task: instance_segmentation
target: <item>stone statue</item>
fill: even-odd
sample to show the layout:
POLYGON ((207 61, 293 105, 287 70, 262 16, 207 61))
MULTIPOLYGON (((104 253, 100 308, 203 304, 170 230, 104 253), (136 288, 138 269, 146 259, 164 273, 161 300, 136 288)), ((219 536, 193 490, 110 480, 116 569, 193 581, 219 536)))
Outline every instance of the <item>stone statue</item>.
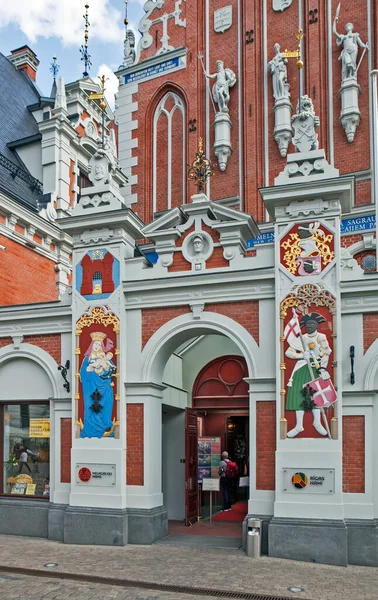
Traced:
POLYGON ((204 251, 204 245, 205 247, 204 241, 201 235, 199 234, 194 237, 193 242, 193 246, 194 256, 196 257, 200 257, 203 255, 204 251))
POLYGON ((205 76, 210 79, 217 79, 212 89, 212 94, 215 101, 218 105, 219 111, 227 113, 229 112, 228 105, 230 98, 229 88, 235 86, 236 80, 236 75, 230 68, 224 68, 224 63, 220 60, 216 61, 217 67, 217 72, 211 75, 205 72, 205 76))
POLYGON ((365 44, 361 41, 359 33, 354 33, 354 27, 352 23, 347 23, 345 27, 345 34, 338 34, 336 27, 340 6, 339 4, 333 24, 333 32, 336 37, 336 44, 344 47, 339 58, 342 62, 342 82, 349 78, 357 79, 357 74, 358 68, 357 64, 358 46, 365 49, 368 49, 368 43, 365 44))
POLYGON ((275 100, 278 100, 282 98, 287 98, 290 96, 289 91, 290 87, 287 81, 287 66, 288 60, 280 50, 280 46, 277 42, 274 46, 275 55, 272 60, 268 63, 268 67, 272 75, 273 93, 275 100))
POLYGON ((272 3, 272 7, 274 11, 279 12, 279 11, 282 12, 290 6, 292 2, 292 0, 273 0, 272 3))
POLYGON ((124 56, 123 65, 127 67, 132 66, 135 61, 135 36, 133 31, 127 29, 124 42, 124 56))
POLYGON ((319 117, 315 115, 315 113, 312 100, 306 94, 299 99, 297 106, 297 113, 292 118, 292 125, 294 132, 293 143, 297 152, 307 152, 318 149, 318 138, 316 131, 320 124, 319 117))

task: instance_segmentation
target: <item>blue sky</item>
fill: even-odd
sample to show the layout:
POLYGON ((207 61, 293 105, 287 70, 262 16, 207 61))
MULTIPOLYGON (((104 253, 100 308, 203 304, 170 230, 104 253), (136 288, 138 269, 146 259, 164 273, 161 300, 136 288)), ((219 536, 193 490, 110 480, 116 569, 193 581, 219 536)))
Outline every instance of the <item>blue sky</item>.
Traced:
MULTIPOLYGON (((27 43, 36 54, 40 61, 37 76, 37 84, 44 95, 49 95, 52 82, 52 76, 49 70, 53 55, 57 55, 57 61, 60 66, 59 74, 63 76, 66 83, 80 78, 84 69, 79 49, 83 42, 84 26, 85 0, 0 0, 0 51, 6 56, 14 49, 27 43)), ((89 49, 93 64, 90 74, 94 79, 100 70, 108 75, 110 70, 115 71, 122 62, 123 54, 124 24, 124 0, 88 0, 89 8, 89 20, 91 24, 89 31, 89 49)), ((140 19, 144 13, 143 8, 144 0, 129 0, 128 11, 130 26, 135 30, 140 19)), ((110 79, 108 83, 109 93, 115 91, 116 81, 110 79)))

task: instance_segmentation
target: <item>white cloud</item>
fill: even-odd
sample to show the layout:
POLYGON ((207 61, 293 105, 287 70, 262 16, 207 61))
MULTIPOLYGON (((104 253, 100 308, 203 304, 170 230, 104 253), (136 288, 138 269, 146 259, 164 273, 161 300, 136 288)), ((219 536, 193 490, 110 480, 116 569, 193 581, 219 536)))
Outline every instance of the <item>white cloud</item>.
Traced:
MULTIPOLYGON (((85 0, 0 0, 0 28, 12 24, 18 27, 28 38, 34 44, 39 37, 49 38, 56 37, 60 39, 64 45, 79 45, 83 41, 84 27, 85 0)), ((90 40, 95 39, 107 42, 120 42, 124 39, 123 18, 122 13, 111 5, 109 0, 89 0, 90 40)))
POLYGON ((111 68, 107 64, 103 64, 99 67, 97 76, 100 77, 105 74, 105 96, 110 105, 113 110, 114 108, 114 97, 118 90, 119 82, 118 78, 114 74, 111 68))

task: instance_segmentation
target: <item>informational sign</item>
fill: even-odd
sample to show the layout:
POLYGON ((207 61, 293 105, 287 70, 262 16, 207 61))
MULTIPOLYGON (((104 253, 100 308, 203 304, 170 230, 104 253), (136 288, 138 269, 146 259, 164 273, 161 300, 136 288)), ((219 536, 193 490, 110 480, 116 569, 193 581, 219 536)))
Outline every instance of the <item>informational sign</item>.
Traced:
POLYGON ((31 418, 29 425, 29 438, 50 438, 50 418, 44 419, 40 418, 36 419, 31 418))
POLYGON ((211 478, 203 479, 202 484, 202 490, 205 491, 219 491, 220 487, 220 481, 219 477, 217 479, 213 478, 211 478))
POLYGON ((231 27, 232 23, 232 5, 218 9, 214 13, 214 31, 222 33, 231 27))
POLYGON ((26 487, 26 495, 35 495, 36 491, 36 484, 32 483, 34 484, 28 484, 26 487))
POLYGON ((270 232, 265 232, 260 234, 254 239, 247 240, 247 244, 246 244, 248 249, 254 248, 257 244, 258 245, 269 243, 273 243, 274 241, 274 232, 272 231, 268 231, 270 232))
POLYGON ((139 83, 140 81, 155 78, 160 76, 165 73, 177 70, 186 67, 186 56, 182 56, 173 58, 131 73, 127 73, 124 80, 125 84, 134 83, 139 83))
POLYGON ((340 230, 342 234, 348 233, 352 233, 360 231, 364 231, 374 229, 376 228, 376 215, 368 215, 362 217, 350 218, 342 220, 340 230))
POLYGON ((317 469, 313 468, 306 469, 302 468, 285 468, 283 471, 283 492, 301 494, 335 494, 335 470, 322 468, 317 469))
MULTIPOLYGON (((345 234, 363 231, 368 231, 376 228, 376 215, 366 215, 366 216, 343 219, 340 226, 340 233, 345 234)), ((268 231, 260 234, 254 239, 247 240, 246 244, 248 249, 254 248, 257 245, 265 244, 274 242, 274 231, 268 231)))
POLYGON ((221 437, 198 437, 198 481, 201 482, 205 479, 213 478, 217 478, 219 467, 221 451, 221 437))
POLYGON ((114 486, 116 482, 116 466, 114 465, 108 464, 76 463, 77 484, 89 486, 103 486, 105 487, 114 486))

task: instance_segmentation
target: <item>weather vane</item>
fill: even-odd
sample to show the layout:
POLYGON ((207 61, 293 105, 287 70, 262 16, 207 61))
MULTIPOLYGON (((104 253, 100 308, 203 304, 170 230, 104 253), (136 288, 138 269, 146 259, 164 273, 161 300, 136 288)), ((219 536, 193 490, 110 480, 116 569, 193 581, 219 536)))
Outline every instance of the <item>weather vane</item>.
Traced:
POLYGON ((105 83, 107 80, 103 74, 100 78, 99 76, 101 88, 101 92, 97 93, 91 93, 89 96, 89 100, 93 101, 94 100, 100 100, 99 106, 102 112, 102 124, 101 139, 101 143, 102 149, 104 149, 105 143, 105 113, 107 105, 105 101, 105 83))
POLYGON ((88 46, 89 28, 90 24, 88 18, 88 14, 89 4, 85 4, 86 13, 83 16, 85 23, 84 45, 81 46, 80 51, 82 55, 81 61, 82 60, 84 61, 85 69, 83 73, 84 78, 89 76, 88 70, 89 71, 92 65, 90 53, 89 55, 88 50, 88 46))
POLYGON ((207 181, 209 177, 214 175, 213 165, 210 160, 206 158, 203 149, 203 139, 200 137, 198 141, 198 149, 196 153, 196 158, 190 166, 188 173, 188 179, 198 183, 198 193, 202 193, 204 191, 207 181))
POLYGON ((53 59, 52 63, 51 61, 50 72, 52 73, 54 81, 54 83, 56 82, 56 78, 58 73, 60 69, 60 67, 57 63, 57 58, 54 54, 53 59))

